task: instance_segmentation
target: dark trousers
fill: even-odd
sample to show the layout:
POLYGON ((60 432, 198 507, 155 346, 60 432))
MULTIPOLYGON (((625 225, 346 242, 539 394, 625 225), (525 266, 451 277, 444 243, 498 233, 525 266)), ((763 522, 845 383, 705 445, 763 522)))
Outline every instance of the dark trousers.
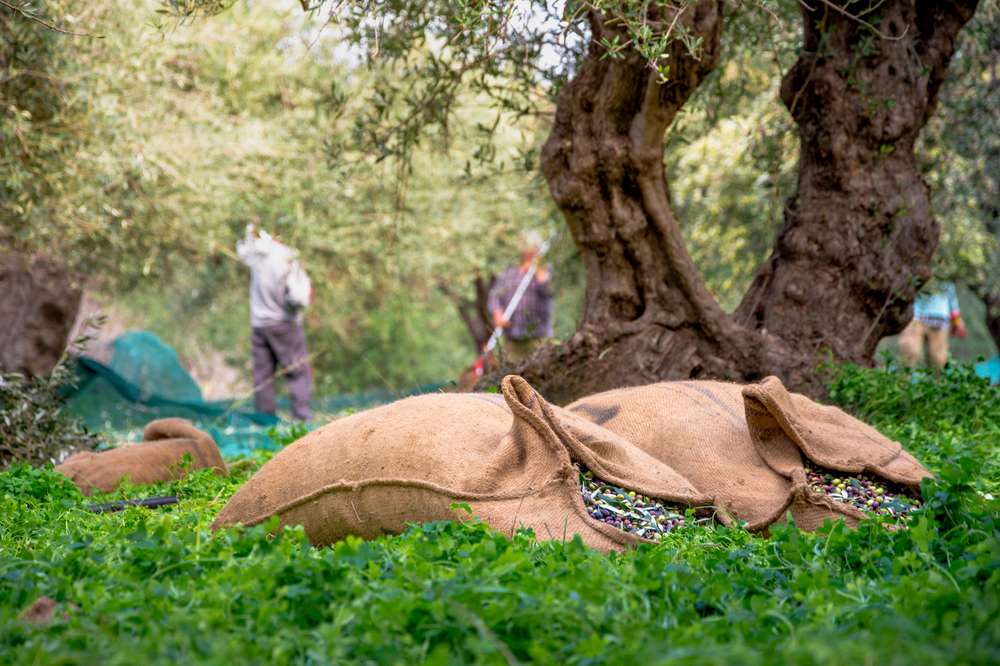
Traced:
POLYGON ((252 358, 255 396, 255 407, 258 412, 274 414, 277 408, 275 394, 276 371, 280 365, 290 396, 293 417, 305 421, 311 418, 310 398, 311 372, 303 328, 301 324, 294 322, 286 322, 270 326, 252 328, 252 358))

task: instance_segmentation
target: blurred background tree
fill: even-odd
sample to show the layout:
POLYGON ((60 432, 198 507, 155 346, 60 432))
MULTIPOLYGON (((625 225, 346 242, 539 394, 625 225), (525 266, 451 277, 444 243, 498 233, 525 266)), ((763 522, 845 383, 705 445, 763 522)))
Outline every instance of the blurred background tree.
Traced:
MULTIPOLYGON (((31 139, 29 173, 21 157, 5 150, 3 234, 23 254, 41 250, 86 273, 92 298, 117 314, 123 326, 154 329, 193 362, 207 349, 220 350, 230 364, 246 367, 249 353, 245 273, 232 248, 253 214, 302 253, 318 293, 307 324, 322 391, 343 391, 374 387, 397 389, 454 376, 472 357, 463 326, 438 286, 442 281, 466 291, 477 273, 515 257, 514 238, 524 226, 550 228, 554 213, 539 176, 523 162, 537 142, 532 121, 502 127, 492 143, 489 168, 475 170, 472 156, 442 145, 413 153, 404 181, 394 161, 374 161, 344 148, 354 130, 352 98, 372 84, 369 73, 354 67, 354 55, 294 4, 278 2, 237 5, 223 18, 180 25, 133 21, 135 8, 113 1, 94 4, 79 16, 58 5, 49 6, 50 19, 81 25, 102 38, 71 38, 8 14, 19 51, 35 52, 34 40, 45 46, 49 69, 75 85, 5 94, 5 98, 51 107, 50 114, 15 112, 4 118, 3 135, 31 139)), ((470 97, 462 124, 452 129, 455 137, 476 141, 494 115, 470 97)), ((561 308, 563 333, 575 324, 571 306, 561 308)), ((152 18, 160 5, 147 1, 139 13, 152 18)), ((566 243, 559 243, 559 262, 567 258, 566 243)))

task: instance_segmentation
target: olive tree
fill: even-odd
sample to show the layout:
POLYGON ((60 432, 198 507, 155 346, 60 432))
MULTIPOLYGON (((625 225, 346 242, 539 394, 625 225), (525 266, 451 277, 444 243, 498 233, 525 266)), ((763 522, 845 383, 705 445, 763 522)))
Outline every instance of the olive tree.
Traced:
POLYGON ((709 292, 684 242, 671 199, 663 157, 665 137, 690 97, 718 65, 727 17, 751 11, 765 22, 776 9, 765 4, 734 7, 720 0, 547 2, 454 2, 340 2, 328 13, 333 26, 382 77, 363 100, 367 112, 358 117, 356 137, 375 154, 403 159, 411 146, 429 137, 446 137, 454 101, 461 94, 478 95, 510 113, 551 113, 551 130, 538 158, 541 169, 586 267, 586 298, 577 332, 560 345, 543 349, 517 370, 557 401, 619 385, 701 377, 752 380, 773 372, 797 387, 809 388, 819 356, 870 364, 878 341, 906 325, 917 289, 928 279, 939 230, 913 148, 932 113, 961 29, 976 11, 976 0, 848 2, 825 0, 800 3, 801 39, 796 62, 783 75, 780 98, 797 127, 800 143, 796 192, 786 201, 784 227, 736 311, 727 314, 709 292))

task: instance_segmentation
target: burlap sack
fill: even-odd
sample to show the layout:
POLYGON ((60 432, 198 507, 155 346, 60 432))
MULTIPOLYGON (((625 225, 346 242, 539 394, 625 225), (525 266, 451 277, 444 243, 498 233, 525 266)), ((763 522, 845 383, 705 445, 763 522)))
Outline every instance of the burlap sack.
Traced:
POLYGON ((302 525, 314 545, 327 545, 349 535, 371 538, 402 531, 407 523, 466 518, 467 514, 451 508, 454 503, 468 503, 474 515, 506 535, 522 525, 533 529, 539 539, 570 539, 577 533, 587 545, 605 551, 618 550, 643 540, 589 517, 584 507, 574 460, 588 467, 601 478, 648 495, 689 506, 708 506, 708 498, 695 491, 683 477, 617 436, 573 414, 547 404, 521 377, 509 376, 502 381, 502 395, 468 394, 436 394, 414 397, 337 420, 291 444, 262 467, 231 499, 212 526, 216 528, 233 524, 254 525, 277 515, 282 525, 302 525))
POLYGON ((144 441, 100 452, 81 452, 69 457, 54 469, 70 478, 86 496, 96 491, 108 492, 114 490, 126 477, 135 484, 148 484, 180 478, 183 474, 181 462, 185 454, 190 454, 192 461, 189 469, 213 468, 222 474, 226 474, 226 467, 218 448, 212 438, 183 419, 170 418, 151 421, 144 430, 144 441))
POLYGON ((804 457, 825 468, 851 473, 868 472, 916 490, 929 472, 899 445, 862 422, 833 407, 819 405, 803 395, 789 393, 778 378, 769 377, 758 384, 745 386, 711 381, 669 382, 603 392, 574 402, 566 408, 627 439, 689 480, 696 489, 712 497, 714 502, 747 523, 748 529, 759 530, 781 519, 790 511, 796 524, 807 531, 817 528, 827 518, 842 518, 852 527, 865 515, 860 510, 808 489, 803 462, 804 457))

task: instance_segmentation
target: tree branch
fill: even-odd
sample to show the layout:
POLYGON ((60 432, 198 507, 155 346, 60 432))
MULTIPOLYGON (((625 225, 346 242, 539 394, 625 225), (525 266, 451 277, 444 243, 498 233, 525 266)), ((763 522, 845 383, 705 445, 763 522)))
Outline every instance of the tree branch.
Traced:
POLYGON ((493 275, 486 280, 480 275, 476 275, 474 282, 475 297, 471 299, 457 292, 443 279, 437 282, 437 289, 450 300, 451 300, 468 331, 473 341, 476 352, 480 351, 487 341, 491 332, 490 316, 486 306, 489 289, 493 281, 493 275))
POLYGON ((67 30, 49 23, 30 12, 5 0, 0 0, 0 5, 4 6, 16 13, 31 21, 35 22, 54 32, 70 36, 84 37, 100 39, 104 39, 103 35, 96 35, 88 33, 80 33, 67 30))

